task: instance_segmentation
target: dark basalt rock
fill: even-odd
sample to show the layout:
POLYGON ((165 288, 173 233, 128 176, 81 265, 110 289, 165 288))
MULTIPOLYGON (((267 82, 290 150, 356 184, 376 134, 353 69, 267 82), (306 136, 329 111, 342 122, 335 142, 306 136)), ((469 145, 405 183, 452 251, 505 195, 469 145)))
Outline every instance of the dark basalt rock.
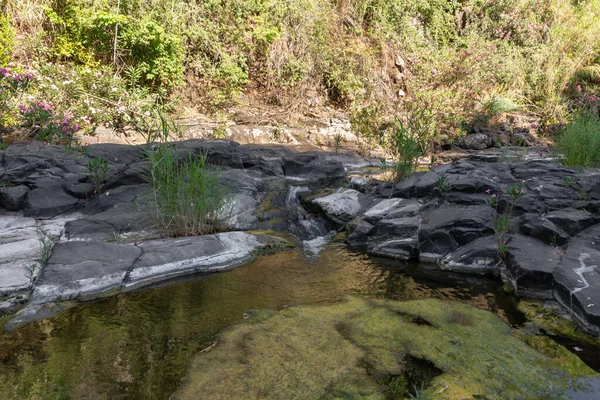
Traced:
MULTIPOLYGON (((221 169, 220 182, 231 190, 232 208, 221 216, 224 230, 285 229, 300 242, 327 235, 334 229, 347 229, 349 247, 374 255, 403 260, 419 260, 438 270, 474 274, 499 274, 504 280, 512 283, 520 295, 548 298, 553 294, 589 330, 600 334, 600 280, 596 271, 600 254, 600 172, 593 170, 577 171, 547 160, 495 164, 486 156, 464 159, 413 175, 397 183, 382 182, 353 173, 350 181, 348 171, 369 164, 355 154, 310 152, 300 153, 281 146, 244 146, 224 140, 195 140, 173 144, 181 159, 202 153, 221 169), (507 253, 499 256, 495 228, 495 219, 511 210, 511 200, 506 190, 512 185, 523 188, 526 193, 515 202, 512 212, 507 253), (495 207, 491 206, 495 194, 495 207)), ((87 243, 92 258, 102 251, 113 251, 118 258, 118 247, 104 246, 122 234, 152 229, 146 155, 147 146, 99 145, 89 146, 86 157, 74 157, 61 148, 33 143, 29 146, 14 145, 0 155, 0 170, 7 185, 0 188, 0 208, 7 211, 22 211, 25 215, 41 219, 79 210, 66 224, 62 243, 57 248, 56 257, 78 251, 75 243, 87 243), (104 157, 110 164, 108 181, 95 193, 87 166, 89 158, 104 157)), ((40 280, 50 289, 54 260, 40 280)), ((158 276, 144 266, 137 270, 142 278, 158 276)), ((76 253, 73 259, 60 265, 81 264, 76 253)), ((120 269, 115 281, 127 282, 120 269)), ((128 255, 126 264, 130 265, 137 252, 128 255)), ((157 250, 155 256, 161 258, 163 250, 157 250)), ((166 247, 163 254, 173 254, 166 247)))
POLYGON ((569 241, 570 236, 558 227, 552 222, 546 218, 533 214, 528 214, 523 216, 519 229, 522 234, 535 238, 551 246, 563 246, 569 241))
POLYGON ((24 203, 23 208, 25 215, 40 218, 51 218, 71 210, 76 206, 79 200, 67 194, 63 189, 61 183, 57 185, 34 189, 30 191, 24 203))
POLYGON ((441 262, 444 270, 467 273, 482 274, 495 273, 499 272, 500 259, 498 251, 498 245, 496 236, 486 236, 477 239, 464 246, 460 247, 454 252, 444 258, 441 262))
POLYGON ((23 203, 29 191, 28 187, 24 185, 18 185, 20 186, 8 187, 0 187, 0 208, 4 208, 10 211, 16 211, 20 210, 23 203))
POLYGON ((368 244, 369 234, 373 228, 371 224, 365 220, 360 218, 355 218, 346 225, 347 230, 348 234, 348 244, 351 249, 362 251, 366 251, 368 244))
POLYGON ((515 235, 510 238, 505 257, 505 268, 502 272, 505 279, 512 283, 518 294, 530 297, 543 298, 552 298, 553 276, 554 271, 560 260, 560 255, 557 249, 547 245, 533 238, 520 235, 515 235))
POLYGON ((426 262, 437 262, 450 253, 454 252, 459 246, 463 246, 480 237, 487 236, 493 234, 492 215, 488 206, 466 206, 444 205, 438 208, 430 209, 423 213, 421 228, 419 232, 420 253, 419 260, 426 262))
POLYGON ((554 296, 571 314, 578 322, 591 332, 600 335, 600 225, 595 225, 579 234, 570 241, 568 248, 554 272, 554 296))
POLYGON ((309 152, 311 153, 297 153, 285 156, 283 159, 283 165, 285 176, 293 181, 304 182, 319 182, 324 183, 329 182, 333 182, 342 178, 345 176, 345 169, 341 162, 334 159, 322 156, 320 153, 309 152))
POLYGON ((600 221, 600 217, 584 210, 568 209, 564 209, 562 210, 558 210, 552 211, 544 215, 544 217, 568 234, 574 236, 591 226, 594 225, 600 221))

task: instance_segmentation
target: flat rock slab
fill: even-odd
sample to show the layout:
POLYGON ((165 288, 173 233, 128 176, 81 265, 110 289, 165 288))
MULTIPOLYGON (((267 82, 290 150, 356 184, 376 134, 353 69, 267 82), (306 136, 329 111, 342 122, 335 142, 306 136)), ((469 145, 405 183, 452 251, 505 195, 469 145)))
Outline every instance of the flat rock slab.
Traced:
MULTIPOLYGON (((30 285, 29 273, 27 268, 35 264, 40 255, 40 246, 38 236, 38 229, 35 219, 9 216, 2 216, 0 219, 0 298, 13 295, 14 293, 27 291, 30 285)), ((0 306, 0 310, 7 308, 0 306)))
POLYGON ((394 199, 385 199, 373 206, 364 213, 364 219, 371 224, 375 224, 388 216, 407 217, 413 217, 419 215, 420 205, 416 200, 396 198, 394 199))
POLYGON ((40 188, 35 189, 29 192, 24 204, 25 215, 42 218, 49 218, 54 217, 73 209, 80 200, 69 195, 63 190, 62 185, 57 185, 48 187, 40 188))
POLYGON ((279 239, 242 232, 229 232, 213 235, 148 241, 137 245, 87 241, 72 241, 60 243, 55 246, 48 263, 35 283, 29 306, 22 310, 5 327, 10 329, 32 321, 47 317, 47 313, 43 312, 48 304, 58 301, 69 301, 107 297, 122 291, 129 291, 177 277, 199 273, 213 272, 232 268, 252 260, 255 251, 265 247, 282 245, 279 239))
POLYGON ((243 232, 228 232, 214 235, 150 241, 139 244, 144 253, 136 261, 125 283, 125 288, 134 288, 184 275, 203 272, 213 272, 232 268, 251 260, 253 251, 269 244, 276 244, 280 241, 262 236, 257 236, 243 232))
POLYGON ((555 298, 567 309, 580 324, 593 333, 600 336, 600 225, 595 225, 581 233, 570 241, 569 246, 560 263, 554 273, 555 298))
POLYGON ((491 211, 489 206, 461 206, 449 205, 427 211, 422 213, 422 221, 419 233, 420 252, 419 259, 423 262, 437 262, 460 247, 465 245, 478 238, 494 234, 491 211))
POLYGON ((120 287, 131 267, 142 253, 142 249, 134 245, 129 245, 99 242, 72 241, 56 245, 42 275, 35 285, 31 303, 46 303, 58 299, 67 300, 98 295, 109 290, 120 287))

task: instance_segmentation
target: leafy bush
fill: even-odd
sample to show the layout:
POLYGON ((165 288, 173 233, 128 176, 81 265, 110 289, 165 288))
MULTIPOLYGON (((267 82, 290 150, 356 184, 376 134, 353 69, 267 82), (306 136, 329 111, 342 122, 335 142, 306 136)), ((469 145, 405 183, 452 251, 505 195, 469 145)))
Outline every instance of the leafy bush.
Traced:
POLYGON ((99 192, 103 184, 105 183, 108 176, 108 171, 110 167, 107 161, 102 157, 97 157, 89 160, 87 164, 87 167, 90 174, 90 178, 94 187, 94 192, 99 192))
POLYGON ((14 42, 14 31, 10 23, 9 17, 7 15, 0 11, 0 66, 5 66, 8 62, 12 54, 14 42))
POLYGON ((23 126, 29 130, 29 134, 31 138, 44 142, 54 144, 63 144, 70 149, 77 145, 79 141, 74 135, 79 129, 79 125, 70 115, 64 114, 56 114, 53 108, 50 104, 44 102, 38 101, 27 106, 19 105, 19 111, 23 121, 23 126))
POLYGON ((157 89, 162 87, 168 89, 182 83, 184 50, 179 36, 168 32, 157 22, 144 18, 138 18, 102 9, 98 11, 86 7, 85 1, 80 0, 55 1, 47 11, 47 15, 54 28, 54 47, 56 55, 62 58, 70 59, 87 66, 123 64, 137 68, 141 73, 139 83, 157 89), (115 45, 117 49, 117 59, 115 59, 115 45))
POLYGON ((390 151, 394 158, 396 163, 394 167, 396 179, 399 180, 412 174, 416 169, 419 158, 424 155, 424 149, 418 134, 416 135, 412 132, 410 128, 403 123, 399 123, 394 129, 391 136, 390 151))
POLYGON ((583 113, 578 116, 560 132, 555 144, 555 148, 562 156, 562 162, 569 166, 575 166, 592 167, 600 165, 600 118, 598 113, 583 113))
POLYGON ((394 160, 394 166, 395 178, 399 180, 408 176, 415 171, 419 159, 430 151, 435 139, 435 125, 428 109, 416 110, 406 114, 402 117, 396 117, 388 118, 384 117, 381 108, 374 106, 358 109, 352 116, 351 123, 354 130, 369 140, 381 146, 394 160))
POLYGON ((152 193, 151 206, 152 216, 159 228, 169 236, 173 237, 206 234, 212 233, 219 229, 219 218, 225 213, 230 202, 229 190, 218 182, 219 169, 209 165, 206 153, 194 154, 189 153, 184 159, 180 160, 175 149, 165 142, 157 145, 155 150, 149 152, 150 168, 149 177, 152 193))
POLYGON ((575 89, 581 84, 590 95, 600 88, 600 47, 596 36, 600 28, 600 1, 523 0, 355 0, 351 1, 291 0, 121 0, 5 0, 11 23, 2 25, 16 32, 13 58, 25 70, 32 69, 48 80, 33 95, 37 101, 51 98, 56 109, 80 117, 90 129, 103 122, 120 127, 130 125, 166 98, 165 88, 193 104, 215 107, 231 104, 238 94, 249 88, 254 98, 302 111, 314 105, 328 104, 354 109, 378 103, 385 115, 402 117, 424 109, 433 127, 431 139, 439 143, 451 142, 486 121, 497 121, 508 110, 534 114, 539 120, 540 132, 551 132, 553 126, 568 119, 572 110, 578 107, 582 93, 575 89), (398 55, 403 61, 395 66, 398 55), (188 87, 179 86, 185 79, 188 87))
POLYGON ((21 74, 12 72, 5 68, 0 68, 0 126, 4 126, 7 119, 16 108, 17 103, 20 101, 31 84, 33 80, 33 76, 30 74, 21 74))

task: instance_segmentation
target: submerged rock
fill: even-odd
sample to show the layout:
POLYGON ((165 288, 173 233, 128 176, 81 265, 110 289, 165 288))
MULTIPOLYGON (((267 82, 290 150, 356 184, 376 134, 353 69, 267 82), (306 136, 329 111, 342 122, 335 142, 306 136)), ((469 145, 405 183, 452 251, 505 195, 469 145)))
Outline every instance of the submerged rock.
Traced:
MULTIPOLYGON (((248 321, 237 325, 220 335, 215 346, 195 359, 182 386, 171 398, 181 400, 203 397, 213 399, 248 398, 278 399, 353 398, 369 398, 373 399, 404 398, 414 393, 413 387, 423 388, 421 394, 433 398, 471 398, 475 396, 490 399, 522 398, 544 399, 569 388, 573 380, 569 374, 554 365, 552 361, 510 334, 510 329, 496 315, 459 303, 431 299, 403 302, 368 300, 351 297, 341 303, 329 306, 295 307, 278 313, 258 312, 248 321), (421 364, 436 369, 429 374, 416 375, 406 373, 412 360, 421 360, 421 364), (409 381, 420 375, 421 381, 409 381)), ((578 376, 597 375, 574 356, 568 361, 577 364, 578 376)))

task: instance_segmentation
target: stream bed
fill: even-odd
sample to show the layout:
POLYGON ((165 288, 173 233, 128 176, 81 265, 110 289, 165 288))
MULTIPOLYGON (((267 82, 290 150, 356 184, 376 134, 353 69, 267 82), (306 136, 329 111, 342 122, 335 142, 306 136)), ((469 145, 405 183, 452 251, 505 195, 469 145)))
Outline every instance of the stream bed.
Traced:
MULTIPOLYGON (((428 298, 458 300, 497 314, 510 325, 519 326, 525 322, 524 315, 517 309, 516 298, 502 291, 502 283, 490 279, 445 274, 442 282, 438 274, 408 264, 398 263, 349 252, 343 244, 332 243, 326 246, 318 258, 309 258, 299 249, 262 256, 251 264, 226 272, 203 276, 105 300, 76 306, 52 318, 29 324, 13 332, 0 335, 0 399, 168 399, 178 388, 186 375, 190 361, 201 351, 211 346, 219 332, 252 314, 251 310, 267 309, 281 310, 290 306, 333 304, 348 294, 397 300, 410 300, 428 298)), ((596 371, 600 370, 598 348, 569 342, 568 347, 582 349, 577 355, 596 371)))

